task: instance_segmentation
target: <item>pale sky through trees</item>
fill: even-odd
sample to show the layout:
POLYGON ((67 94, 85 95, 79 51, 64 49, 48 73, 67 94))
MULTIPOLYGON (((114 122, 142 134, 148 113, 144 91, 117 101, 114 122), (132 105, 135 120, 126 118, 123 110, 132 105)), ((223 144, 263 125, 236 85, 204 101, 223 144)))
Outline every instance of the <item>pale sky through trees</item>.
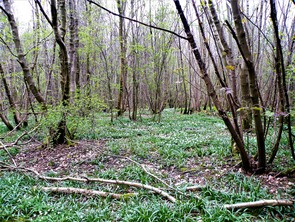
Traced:
MULTIPOLYGON (((13 7, 15 15, 19 23, 19 29, 21 33, 22 33, 26 31, 31 28, 30 22, 32 19, 33 8, 32 5, 34 6, 34 1, 32 0, 14 0, 13 3, 13 7)), ((280 14, 280 8, 285 7, 286 7, 287 4, 286 0, 277 0, 278 16, 279 21, 282 14, 281 12, 280 14)), ((101 3, 104 7, 105 6, 111 10, 115 11, 115 10, 112 6, 116 5, 115 4, 115 0, 106 0, 101 3)), ((295 15, 295 6, 294 8, 291 4, 291 9, 289 14, 288 15, 289 18, 288 23, 293 21, 293 19, 292 19, 295 15)), ((252 6, 256 7, 256 5, 258 5, 261 0, 251 0, 250 3, 250 7, 252 6)), ((181 0, 181 3, 185 4, 187 2, 191 0, 181 0)), ((226 1, 226 0, 218 0, 218 2, 223 3, 227 2, 226 1)), ((163 1, 169 2, 173 3, 173 0, 165 0, 163 1)), ((226 9, 225 3, 223 7, 219 6, 225 10, 226 11, 225 7, 226 9)), ((197 5, 199 2, 199 0, 196 0, 197 5)), ((289 26, 292 24, 286 24, 289 26)), ((161 1, 159 0, 153 0, 156 1, 161 1)), ((45 8, 46 10, 46 5, 45 8)))
MULTIPOLYGON (((28 23, 31 20, 32 16, 32 8, 31 4, 33 4, 33 1, 31 0, 14 0, 13 6, 15 14, 21 24, 24 25, 28 23)), ((262 0, 252 0, 250 4, 257 4, 262 0)), ((281 5, 287 0, 278 0, 277 2, 281 5)), ((172 2, 172 0, 163 0, 168 2, 172 2)), ((107 2, 116 1, 114 0, 107 0, 107 2)), ((181 2, 185 2, 188 0, 181 0, 181 2)), ((221 2, 225 1, 227 0, 218 0, 221 2)), ((195 1, 198 2, 198 1, 199 0, 195 1)), ((294 10, 293 11, 294 13, 294 10)))

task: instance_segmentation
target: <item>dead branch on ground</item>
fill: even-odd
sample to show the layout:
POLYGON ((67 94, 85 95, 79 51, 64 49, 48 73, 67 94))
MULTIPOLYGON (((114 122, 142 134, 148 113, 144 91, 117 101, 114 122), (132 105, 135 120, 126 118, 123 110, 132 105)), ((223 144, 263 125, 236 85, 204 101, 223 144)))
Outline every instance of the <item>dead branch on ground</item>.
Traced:
POLYGON ((170 188, 170 189, 177 190, 168 184, 166 182, 155 175, 148 171, 144 165, 128 157, 117 155, 113 155, 111 156, 122 158, 124 158, 137 165, 141 167, 144 171, 146 173, 157 180, 164 184, 166 186, 170 188))
POLYGON ((36 189, 40 189, 46 192, 51 192, 69 194, 77 194, 94 196, 109 197, 116 199, 125 199, 138 195, 138 193, 130 193, 120 194, 107 192, 94 190, 77 188, 71 187, 35 187, 36 189))
POLYGON ((232 209, 249 208, 257 207, 272 206, 292 206, 293 204, 293 202, 288 200, 261 200, 252 202, 247 202, 232 204, 228 204, 224 205, 224 208, 228 209, 232 209))
POLYGON ((111 184, 121 185, 125 185, 133 187, 141 188, 145 189, 150 190, 164 197, 174 203, 176 202, 176 198, 175 198, 166 192, 158 188, 154 187, 150 185, 134 182, 118 180, 111 180, 100 178, 77 177, 73 177, 69 176, 65 177, 52 177, 44 176, 40 174, 36 171, 32 169, 28 168, 17 167, 11 166, 8 167, 4 165, 3 164, 2 168, 6 168, 10 170, 16 170, 20 171, 31 172, 33 173, 40 179, 51 181, 66 181, 66 180, 82 182, 97 182, 111 184))
POLYGON ((0 149, 4 149, 5 153, 6 152, 13 163, 15 167, 17 166, 15 161, 13 157, 9 151, 7 149, 6 145, 0 140, 1 145, 0 149))
POLYGON ((0 150, 3 149, 10 147, 12 147, 17 145, 21 146, 19 145, 26 145, 32 141, 34 139, 36 141, 31 135, 30 137, 30 134, 39 128, 40 124, 38 125, 28 132, 29 131, 24 131, 14 142, 10 143, 4 144, 1 142, 0 150), (29 136, 31 139, 21 144, 19 144, 19 142, 25 135, 29 136))
MULTIPOLYGON (((155 175, 148 171, 144 165, 128 157, 117 155, 110 155, 112 156, 122 158, 124 158, 135 164, 140 166, 144 171, 146 173, 160 182, 169 188, 169 189, 174 191, 182 195, 187 196, 191 196, 187 194, 172 186, 168 184, 163 180, 155 175)), ((200 199, 200 197, 195 194, 194 193, 194 197, 198 199, 200 199)), ((192 189, 191 191, 193 191, 192 189)))

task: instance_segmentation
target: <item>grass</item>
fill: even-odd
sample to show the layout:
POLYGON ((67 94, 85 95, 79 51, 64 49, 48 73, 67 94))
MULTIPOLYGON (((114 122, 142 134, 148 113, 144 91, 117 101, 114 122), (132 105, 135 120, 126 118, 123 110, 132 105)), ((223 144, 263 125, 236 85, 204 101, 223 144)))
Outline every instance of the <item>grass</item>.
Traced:
MULTIPOLYGON (((232 211, 222 208, 223 204, 275 198, 262 185, 258 179, 230 170, 223 172, 218 172, 228 159, 232 159, 228 132, 219 118, 202 113, 190 115, 179 115, 173 110, 165 110, 160 123, 153 122, 151 116, 143 117, 141 121, 133 122, 124 117, 117 119, 111 124, 107 114, 103 114, 77 121, 70 122, 68 127, 75 130, 76 139, 86 140, 93 139, 107 139, 105 151, 101 156, 91 162, 96 168, 95 172, 89 176, 140 182, 157 187, 163 187, 163 184, 146 173, 141 167, 128 162, 119 167, 112 167, 106 164, 110 155, 120 155, 127 156, 141 163, 155 164, 155 174, 168 183, 175 184, 176 180, 181 180, 180 187, 195 185, 194 177, 210 168, 216 175, 205 174, 206 185, 202 190, 189 196, 184 196, 172 190, 168 192, 179 200, 175 205, 159 196, 143 189, 93 183, 83 183, 68 181, 54 183, 39 180, 31 175, 15 172, 0 171, 0 221, 119 221, 231 221, 294 221, 295 216, 294 208, 284 207, 269 207, 232 211), (74 194, 70 195, 47 193, 39 190, 38 186, 67 186, 92 189, 118 193, 139 192, 138 196, 125 200, 114 200, 109 198, 89 197, 74 194), (188 177, 180 172, 193 170, 192 174, 188 177), (178 172, 179 178, 172 177, 174 172, 178 172), (201 199, 193 197, 196 193, 201 199)), ((276 161, 280 161, 288 156, 287 150, 282 149, 276 161)), ((0 161, 10 161, 4 151, 0 149, 0 161)), ((11 155, 17 155, 21 150, 17 148, 10 148, 11 155)), ((0 132, 5 133, 4 127, 0 125, 0 132)), ((255 142, 250 138, 251 148, 255 142)), ((47 173, 52 176, 59 176, 51 172, 47 173)), ((291 194, 294 190, 285 191, 291 194)), ((12 142, 16 136, 12 139, 6 138, 12 142)))

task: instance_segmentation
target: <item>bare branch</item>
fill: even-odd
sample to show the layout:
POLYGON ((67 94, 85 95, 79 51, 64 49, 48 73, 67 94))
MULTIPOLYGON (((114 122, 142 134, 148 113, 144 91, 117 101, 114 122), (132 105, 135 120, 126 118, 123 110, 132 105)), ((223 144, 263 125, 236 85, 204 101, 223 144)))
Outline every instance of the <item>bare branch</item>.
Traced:
POLYGON ((35 46, 31 47, 25 54, 25 56, 29 53, 34 49, 38 47, 41 43, 45 42, 47 39, 48 38, 54 33, 52 32, 51 31, 48 35, 41 40, 37 42, 35 46))
MULTIPOLYGON (((26 135, 27 135, 32 138, 28 141, 20 145, 25 145, 29 143, 33 138, 29 134, 33 132, 39 128, 40 124, 38 125, 28 132, 26 131, 21 134, 14 142, 6 144, 3 144, 0 140, 0 142, 2 145, 0 146, 0 150, 2 149, 6 149, 7 147, 11 147, 17 145, 18 145, 18 143, 21 139, 23 137, 26 135)), ((14 130, 18 127, 16 126, 14 130)), ((20 123, 21 124, 23 121, 20 123)), ((10 132, 12 132, 11 130, 10 132)))
POLYGON ((0 8, 6 15, 8 18, 10 16, 8 12, 0 5, 0 8))
POLYGON ((188 40, 188 38, 178 34, 178 33, 172 31, 167 29, 158 27, 156 26, 150 25, 140 21, 124 16, 121 15, 113 12, 97 3, 91 0, 87 0, 88 2, 93 4, 102 9, 113 15, 123 18, 128 20, 145 26, 148 27, 158 30, 160 30, 166 32, 167 32, 176 36, 183 39, 188 40))
POLYGON ((15 54, 14 53, 12 50, 2 37, 0 35, 0 42, 5 45, 11 54, 12 55, 17 58, 19 57, 15 54))
POLYGON ((39 7, 42 13, 50 25, 51 26, 53 26, 52 22, 49 18, 45 11, 44 11, 43 7, 39 1, 40 0, 35 0, 35 2, 39 7))
MULTIPOLYGON (((144 165, 139 163, 128 157, 115 155, 113 155, 111 156, 117 157, 124 158, 136 164, 137 165, 139 165, 146 173, 160 182, 169 188, 169 189, 174 191, 185 196, 190 196, 182 192, 178 189, 168 184, 163 180, 155 175, 148 171, 144 165)), ((200 199, 200 197, 196 195, 194 195, 195 198, 200 199)))
POLYGON ((268 38, 265 34, 261 29, 261 28, 258 27, 246 14, 241 11, 241 14, 253 25, 254 25, 263 36, 270 45, 272 48, 273 50, 275 47, 273 44, 268 38))

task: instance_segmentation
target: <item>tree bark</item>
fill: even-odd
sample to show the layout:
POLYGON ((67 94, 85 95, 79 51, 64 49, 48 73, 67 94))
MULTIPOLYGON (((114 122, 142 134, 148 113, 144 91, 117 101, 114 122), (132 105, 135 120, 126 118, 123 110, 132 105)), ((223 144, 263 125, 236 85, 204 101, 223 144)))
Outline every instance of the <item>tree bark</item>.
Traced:
POLYGON ((127 60, 126 55, 127 47, 126 49, 127 40, 126 36, 124 18, 121 16, 124 16, 125 12, 126 2, 121 0, 117 0, 117 6, 120 17, 119 20, 119 31, 120 51, 120 74, 119 91, 118 102, 117 106, 118 112, 118 116, 121 116, 125 111, 125 104, 126 88, 127 68, 127 60))
MULTIPOLYGON (((139 81, 138 77, 139 77, 138 71, 139 73, 138 67, 139 69, 139 60, 138 53, 135 48, 132 51, 132 66, 133 64, 132 71, 132 113, 131 120, 136 121, 137 119, 139 95, 138 96, 139 88, 139 81)), ((137 29, 137 33, 134 31, 136 31, 134 25, 131 26, 132 34, 132 43, 133 45, 137 44, 138 40, 139 39, 135 37, 138 37, 138 27, 137 29)), ((132 0, 130 4, 131 4, 131 10, 132 18, 135 17, 135 4, 134 0, 132 0)))
POLYGON ((70 100, 70 68, 67 48, 65 43, 66 25, 67 22, 66 17, 66 11, 65 0, 58 0, 60 12, 60 25, 58 22, 58 13, 56 4, 56 0, 51 0, 50 4, 51 16, 51 21, 42 7, 40 1, 36 0, 43 14, 52 28, 54 33, 56 42, 60 49, 59 56, 60 60, 61 76, 62 105, 64 109, 62 111, 62 117, 58 124, 57 129, 51 129, 52 139, 53 144, 56 145, 60 144, 64 144, 68 142, 67 138, 71 138, 71 135, 67 127, 67 108, 69 104, 70 100))
POLYGON ((228 44, 225 37, 222 26, 221 25, 213 3, 212 0, 209 0, 209 6, 215 26, 223 48, 222 55, 226 57, 227 59, 226 69, 230 77, 230 85, 232 89, 232 93, 234 100, 236 104, 240 104, 239 103, 237 92, 237 81, 236 70, 236 66, 234 62, 234 56, 231 49, 228 44))
POLYGON ((8 130, 12 131, 14 128, 7 117, 4 113, 4 109, 2 105, 2 103, 0 103, 0 118, 4 124, 5 124, 8 129, 8 130))
POLYGON ((254 117, 256 137, 257 141, 258 153, 258 172, 265 172, 266 162, 265 145, 263 125, 262 124, 261 112, 262 108, 260 108, 259 99, 259 94, 257 82, 257 78, 255 70, 251 53, 249 47, 247 43, 246 36, 243 26, 241 17, 241 13, 238 4, 238 0, 231 0, 232 11, 236 30, 239 49, 245 62, 248 69, 249 79, 250 92, 252 101, 252 106, 254 117))
POLYGON ((48 192, 62 193, 67 194, 79 194, 88 196, 92 196, 109 197, 120 200, 124 200, 128 198, 133 197, 138 195, 138 193, 130 193, 120 194, 107 192, 94 190, 77 188, 71 187, 41 187, 41 190, 48 192))
POLYGON ((71 0, 70 2, 69 0, 69 14, 70 12, 69 21, 70 40, 69 49, 69 59, 71 70, 71 84, 70 82, 71 86, 72 95, 74 94, 75 90, 79 93, 80 89, 80 65, 78 51, 79 46, 78 27, 78 18, 77 13, 76 2, 75 0, 71 0))
POLYGON ((295 156, 293 140, 292 133, 291 123, 290 106, 288 92, 286 81, 286 74, 285 70, 283 53, 281 43, 281 39, 280 39, 278 26, 277 15, 276 9, 275 0, 270 0, 271 10, 271 19, 273 24, 275 36, 276 50, 275 63, 276 61, 276 70, 278 77, 279 91, 281 108, 282 112, 281 117, 283 117, 285 108, 287 112, 286 119, 287 119, 288 135, 288 140, 291 151, 291 155, 295 161, 295 156))
POLYGON ((292 206, 293 204, 293 202, 288 200, 258 200, 260 201, 248 202, 232 204, 227 204, 223 206, 227 209, 233 209, 250 208, 256 207, 271 206, 292 206))
POLYGON ((240 113, 241 113, 242 124, 242 128, 243 130, 248 132, 251 131, 252 127, 252 119, 251 100, 249 83, 248 70, 244 62, 243 61, 240 69, 240 73, 241 93, 241 105, 242 105, 240 113))
POLYGON ((6 95, 8 99, 8 101, 13 113, 14 119, 15 124, 18 126, 18 130, 20 127, 21 119, 20 114, 17 109, 17 107, 13 97, 11 93, 10 88, 5 77, 3 68, 1 62, 0 65, 0 72, 1 76, 5 91, 6 95))

